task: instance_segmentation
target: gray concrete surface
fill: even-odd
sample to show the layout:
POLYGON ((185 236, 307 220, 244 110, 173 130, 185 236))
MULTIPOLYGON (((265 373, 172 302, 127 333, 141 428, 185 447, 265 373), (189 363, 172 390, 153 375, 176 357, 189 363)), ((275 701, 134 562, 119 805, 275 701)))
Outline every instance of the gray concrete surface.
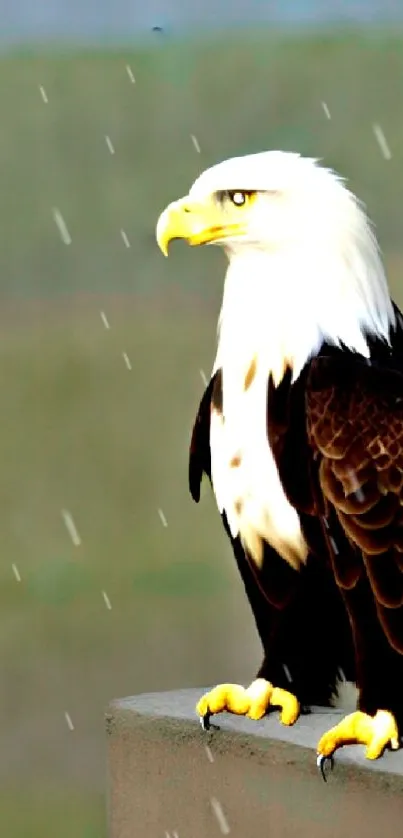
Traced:
POLYGON ((225 714, 214 718, 221 728, 205 734, 199 726, 193 707, 205 688, 141 695, 113 701, 106 715, 108 747, 108 814, 110 838, 133 838, 138 835, 148 838, 208 838, 225 833, 237 838, 259 838, 263 835, 284 838, 307 835, 311 838, 338 838, 362 834, 367 838, 398 838, 403 835, 403 751, 386 753, 381 760, 370 762, 364 759, 362 746, 351 746, 338 752, 334 771, 325 785, 317 772, 315 753, 317 742, 322 733, 341 718, 343 712, 316 707, 311 715, 302 717, 292 729, 280 726, 276 712, 258 722, 225 714))

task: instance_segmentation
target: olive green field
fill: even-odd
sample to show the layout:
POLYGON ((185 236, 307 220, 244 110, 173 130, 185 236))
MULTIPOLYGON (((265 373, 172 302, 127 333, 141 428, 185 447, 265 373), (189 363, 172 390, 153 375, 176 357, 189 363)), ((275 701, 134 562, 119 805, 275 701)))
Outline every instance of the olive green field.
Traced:
POLYGON ((197 507, 187 489, 187 458, 191 426, 214 358, 216 329, 225 263, 220 251, 174 244, 167 261, 157 249, 154 230, 159 213, 169 201, 181 196, 202 169, 227 156, 278 147, 318 157, 344 175, 366 204, 377 228, 395 299, 403 305, 403 34, 345 32, 295 38, 261 30, 191 41, 168 41, 131 51, 23 50, 0 58, 0 740, 0 835, 9 838, 106 838, 104 711, 110 699, 141 692, 253 678, 261 654, 244 592, 208 485, 197 507), (392 157, 384 158, 373 125, 382 127, 392 157))

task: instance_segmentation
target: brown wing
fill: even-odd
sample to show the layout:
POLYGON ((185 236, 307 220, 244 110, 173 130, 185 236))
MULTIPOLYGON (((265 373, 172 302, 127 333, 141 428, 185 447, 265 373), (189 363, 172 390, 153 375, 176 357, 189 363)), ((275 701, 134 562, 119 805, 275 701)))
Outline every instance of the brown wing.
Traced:
POLYGON ((403 652, 403 375, 344 355, 344 359, 319 358, 312 363, 307 390, 307 415, 309 439, 319 463, 319 481, 327 509, 333 509, 341 526, 341 535, 347 537, 347 544, 336 544, 330 535, 336 579, 341 588, 353 589, 363 574, 367 574, 375 601, 378 617, 389 642, 396 651, 403 652))

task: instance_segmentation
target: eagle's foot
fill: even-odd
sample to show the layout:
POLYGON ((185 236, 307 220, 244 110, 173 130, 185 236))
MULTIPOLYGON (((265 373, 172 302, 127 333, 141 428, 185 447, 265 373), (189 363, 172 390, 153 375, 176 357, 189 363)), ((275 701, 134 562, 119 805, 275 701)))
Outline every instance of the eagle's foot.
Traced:
POLYGON ((394 750, 400 747, 397 723, 392 713, 380 709, 374 716, 358 711, 348 715, 338 724, 325 733, 321 738, 317 747, 317 763, 325 780, 326 781, 325 768, 328 763, 333 767, 333 753, 340 747, 346 744, 363 744, 367 746, 365 755, 367 759, 376 759, 381 756, 385 748, 389 747, 394 750))
POLYGON ((235 684, 220 684, 202 696, 196 707, 196 711, 199 716, 203 729, 208 730, 210 726, 210 716, 222 712, 228 712, 239 715, 244 715, 254 720, 259 720, 265 715, 269 707, 277 707, 281 709, 280 720, 285 725, 293 725, 300 714, 300 706, 296 697, 291 693, 283 689, 274 686, 268 681, 259 677, 248 688, 235 684))

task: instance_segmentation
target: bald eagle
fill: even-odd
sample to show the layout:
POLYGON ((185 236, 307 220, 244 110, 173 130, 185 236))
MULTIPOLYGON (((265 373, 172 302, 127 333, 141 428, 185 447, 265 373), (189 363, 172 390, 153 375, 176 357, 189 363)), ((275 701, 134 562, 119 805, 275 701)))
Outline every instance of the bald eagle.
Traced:
POLYGON ((363 206, 336 173, 299 154, 270 151, 226 160, 201 173, 186 196, 168 205, 159 218, 156 239, 165 256, 171 239, 185 239, 190 245, 219 244, 228 260, 218 331, 218 345, 212 374, 198 410, 191 441, 189 475, 191 495, 198 502, 204 472, 210 480, 256 622, 264 651, 264 660, 250 687, 222 683, 201 697, 197 709, 204 727, 208 727, 210 716, 224 710, 258 719, 273 707, 280 708, 280 721, 290 726, 309 705, 331 705, 341 673, 358 686, 357 709, 321 737, 316 750, 321 771, 339 747, 349 743, 366 744, 366 758, 377 759, 386 748, 398 749, 403 721, 403 316, 391 300, 377 241, 363 206))

